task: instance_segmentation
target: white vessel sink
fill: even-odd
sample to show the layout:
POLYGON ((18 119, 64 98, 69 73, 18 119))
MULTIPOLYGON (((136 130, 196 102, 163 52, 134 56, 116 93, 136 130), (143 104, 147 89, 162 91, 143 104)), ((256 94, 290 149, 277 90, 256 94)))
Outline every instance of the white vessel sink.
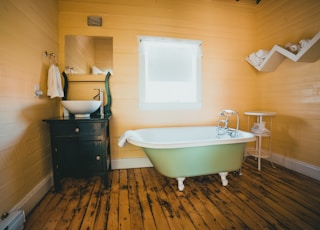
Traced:
POLYGON ((61 102, 64 108, 70 113, 74 114, 76 118, 77 117, 89 117, 91 113, 95 112, 100 106, 101 105, 101 101, 95 100, 65 100, 61 102))

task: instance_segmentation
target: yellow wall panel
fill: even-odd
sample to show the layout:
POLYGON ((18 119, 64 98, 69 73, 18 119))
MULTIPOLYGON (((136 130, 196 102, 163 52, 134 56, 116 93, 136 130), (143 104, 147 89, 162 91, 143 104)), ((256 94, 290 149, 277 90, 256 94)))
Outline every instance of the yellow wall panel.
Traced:
MULTIPOLYGON (((318 88, 313 82, 317 81, 318 64, 294 63, 289 60, 285 60, 274 73, 258 73, 251 66, 244 62, 244 57, 258 48, 271 49, 274 44, 284 44, 289 41, 297 43, 300 39, 314 35, 319 27, 319 2, 314 0, 309 2, 293 1, 263 1, 257 6, 252 2, 246 1, 241 3, 220 1, 159 1, 155 2, 147 1, 110 1, 106 2, 98 1, 94 4, 84 0, 75 3, 67 0, 59 0, 60 18, 59 29, 60 33, 59 40, 71 30, 73 34, 82 34, 108 36, 114 37, 114 76, 110 79, 113 98, 113 108, 114 114, 112 121, 111 138, 115 141, 125 130, 134 128, 165 125, 200 124, 217 119, 214 115, 224 108, 232 108, 240 111, 242 120, 247 118, 241 114, 246 110, 258 109, 265 110, 275 110, 279 114, 275 120, 274 145, 274 151, 296 159, 319 165, 318 161, 314 159, 312 149, 319 147, 311 148, 310 154, 286 154, 285 143, 292 144, 291 140, 286 141, 283 129, 288 130, 292 129, 287 125, 296 120, 284 115, 290 112, 301 116, 308 106, 317 103, 318 97, 318 88), (203 40, 202 75, 203 107, 197 111, 187 111, 183 113, 176 111, 157 112, 143 111, 139 110, 139 93, 138 44, 137 35, 164 36, 203 40), (99 12, 103 19, 103 28, 88 28, 85 24, 87 15, 94 12, 99 12), (305 80, 311 84, 304 85, 305 80)), ((113 158, 121 158, 123 152, 115 144, 112 148, 113 158)), ((318 110, 313 107, 309 113, 318 115, 318 110)), ((136 153, 127 153, 126 157, 131 154, 134 158, 136 153)), ((245 122, 241 122, 241 127, 245 127, 245 122)), ((318 132, 311 128, 310 133, 318 132)), ((294 152, 302 152, 299 148, 294 152)), ((63 47, 59 50, 63 54, 63 47)))
MULTIPOLYGON (((320 108, 320 59, 313 63, 296 63, 286 58, 278 67, 275 71, 268 73, 257 73, 259 95, 257 108, 279 112, 274 121, 273 143, 272 145, 273 151, 294 159, 315 165, 320 166, 320 130, 319 126, 320 108)), ((284 46, 288 42, 297 43, 302 39, 311 38, 320 31, 320 3, 318 0, 304 1, 280 1, 273 0, 271 1, 262 1, 259 5, 258 13, 257 17, 262 26, 258 27, 257 40, 257 48, 270 48, 275 44, 284 46)))
POLYGON ((42 1, 33 0, 29 1, 16 0, 0 1, 0 83, 0 176, 0 214, 10 211, 16 204, 26 197, 35 186, 51 173, 51 162, 49 129, 41 120, 58 115, 57 101, 47 99, 46 94, 46 81, 49 64, 48 59, 44 56, 44 51, 57 53, 58 20, 57 13, 58 6, 56 0, 42 1), (37 83, 45 94, 39 98, 34 97, 34 87, 37 83))
MULTIPOLYGON (((61 0, 59 4, 59 41, 62 41, 67 34, 76 34, 102 36, 113 36, 113 70, 114 74, 110 79, 111 90, 113 98, 111 125, 111 150, 113 159, 133 157, 139 157, 143 154, 138 147, 135 151, 120 149, 117 144, 117 140, 125 130, 148 127, 216 124, 218 112, 222 109, 227 108, 237 109, 241 112, 250 106, 255 97, 255 77, 256 73, 246 66, 244 57, 249 50, 254 48, 254 39, 252 35, 255 28, 255 4, 240 4, 236 2, 214 1, 210 2, 202 1, 139 1, 104 2, 100 1, 93 4, 89 1, 75 1, 61 0), (138 45, 137 35, 160 36, 165 36, 188 39, 202 40, 203 61, 202 80, 203 104, 201 109, 195 110, 173 111, 145 111, 139 109, 139 91, 138 45), (86 17, 93 13, 100 15, 103 19, 102 28, 91 28, 86 25, 86 17)), ((59 54, 63 55, 64 49, 63 44, 60 45, 59 54)), ((62 69, 64 64, 60 57, 60 65, 62 69)))

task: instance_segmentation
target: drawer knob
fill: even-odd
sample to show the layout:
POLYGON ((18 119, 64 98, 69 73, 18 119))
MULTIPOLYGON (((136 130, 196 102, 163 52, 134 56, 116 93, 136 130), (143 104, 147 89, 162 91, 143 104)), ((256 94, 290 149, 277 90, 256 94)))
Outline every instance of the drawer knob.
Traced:
POLYGON ((97 155, 96 157, 96 161, 97 159, 98 161, 101 159, 100 155, 97 155))
POLYGON ((80 128, 76 127, 78 128, 75 128, 75 133, 79 133, 80 132, 80 128))

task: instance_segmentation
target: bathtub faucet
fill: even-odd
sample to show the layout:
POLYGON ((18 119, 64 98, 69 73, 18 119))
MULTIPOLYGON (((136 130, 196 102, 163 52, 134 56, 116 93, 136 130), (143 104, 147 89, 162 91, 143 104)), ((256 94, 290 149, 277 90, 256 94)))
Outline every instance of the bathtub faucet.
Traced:
POLYGON ((239 115, 236 111, 232 110, 224 110, 219 113, 219 119, 217 127, 217 137, 218 139, 220 135, 224 135, 225 133, 229 134, 230 137, 235 137, 238 135, 239 125, 239 115), (229 123, 229 117, 233 116, 231 115, 236 115, 237 119, 237 121, 236 128, 234 129, 228 127, 229 123), (222 124, 224 125, 221 125, 222 124))

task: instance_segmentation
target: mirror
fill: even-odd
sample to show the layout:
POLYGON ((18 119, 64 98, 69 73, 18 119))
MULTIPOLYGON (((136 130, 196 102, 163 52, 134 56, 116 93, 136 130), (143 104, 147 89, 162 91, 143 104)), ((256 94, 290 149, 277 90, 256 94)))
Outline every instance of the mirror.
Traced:
POLYGON ((82 36, 68 35, 65 38, 65 70, 67 74, 95 74, 104 73, 108 70, 112 70, 113 60, 113 37, 86 36, 82 36))

